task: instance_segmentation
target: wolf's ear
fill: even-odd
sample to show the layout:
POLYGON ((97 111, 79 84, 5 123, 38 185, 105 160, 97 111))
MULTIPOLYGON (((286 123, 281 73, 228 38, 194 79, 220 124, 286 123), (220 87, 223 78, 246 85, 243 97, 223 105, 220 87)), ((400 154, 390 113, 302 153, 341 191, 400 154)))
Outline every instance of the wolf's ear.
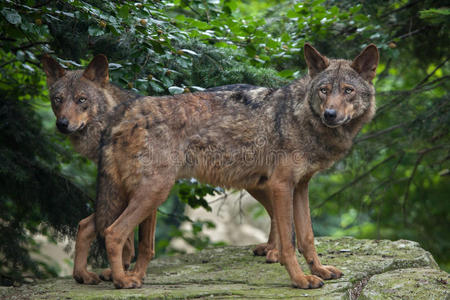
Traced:
POLYGON ((47 84, 49 87, 60 78, 64 75, 66 71, 65 71, 59 63, 47 54, 43 54, 45 55, 41 58, 41 62, 43 66, 43 69, 46 74, 47 80, 47 84))
POLYGON ((352 61, 351 67, 355 70, 366 80, 370 82, 373 80, 376 74, 376 69, 378 64, 379 58, 379 53, 377 48, 374 44, 370 44, 352 61))
POLYGON ((316 49, 309 44, 305 42, 304 49, 304 54, 305 58, 308 68, 310 77, 312 78, 316 76, 317 74, 326 69, 329 65, 329 61, 326 57, 321 55, 316 49))
POLYGON ((101 85, 103 85, 109 81, 108 65, 108 61, 105 55, 101 54, 100 54, 96 56, 95 56, 91 62, 89 64, 86 70, 84 71, 83 76, 88 79, 101 85))

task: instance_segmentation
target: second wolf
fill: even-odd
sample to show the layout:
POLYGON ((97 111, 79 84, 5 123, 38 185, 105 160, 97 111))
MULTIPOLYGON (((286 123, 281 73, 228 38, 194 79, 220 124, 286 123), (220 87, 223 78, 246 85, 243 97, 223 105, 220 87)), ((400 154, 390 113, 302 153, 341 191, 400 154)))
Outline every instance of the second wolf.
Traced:
POLYGON ((134 275, 125 274, 122 261, 123 245, 135 226, 152 222, 152 213, 167 197, 176 179, 194 177, 203 182, 218 186, 245 189, 261 202, 269 203, 269 212, 274 219, 280 242, 279 260, 286 268, 295 287, 316 288, 323 285, 322 279, 338 278, 343 275, 336 267, 322 265, 316 252, 310 218, 308 194, 308 182, 315 173, 329 167, 348 152, 352 145, 352 141, 363 125, 371 120, 375 112, 375 93, 372 83, 378 62, 378 49, 371 44, 353 61, 328 59, 307 44, 304 49, 310 75, 280 89, 257 88, 240 91, 218 91, 162 97, 149 97, 145 100, 125 102, 116 108, 100 144, 96 217, 96 228, 104 236, 114 284, 118 288, 132 288, 141 286, 149 258, 146 236, 141 240, 134 275), (295 256, 295 247, 292 243, 292 221, 295 228, 298 248, 304 256, 313 275, 304 275, 295 256))
MULTIPOLYGON (((95 82, 95 73, 101 70, 100 66, 106 67, 107 71, 108 61, 104 55, 98 55, 91 62, 86 70, 69 71, 64 69, 59 63, 48 55, 44 55, 41 60, 47 77, 47 84, 49 89, 52 109, 56 117, 56 126, 60 132, 68 136, 75 150, 85 157, 97 163, 98 159, 101 133, 107 125, 107 115, 112 112, 115 106, 122 102, 140 97, 137 94, 123 90, 112 84, 95 82)), ((87 271, 87 259, 91 241, 96 237, 95 224, 95 213, 79 222, 75 250, 73 276, 78 283, 97 284, 101 281, 99 275, 87 271)), ((127 270, 134 255, 134 232, 129 238, 124 248, 124 266, 127 270)), ((110 270, 106 269, 100 276, 105 279, 110 279, 110 270)))

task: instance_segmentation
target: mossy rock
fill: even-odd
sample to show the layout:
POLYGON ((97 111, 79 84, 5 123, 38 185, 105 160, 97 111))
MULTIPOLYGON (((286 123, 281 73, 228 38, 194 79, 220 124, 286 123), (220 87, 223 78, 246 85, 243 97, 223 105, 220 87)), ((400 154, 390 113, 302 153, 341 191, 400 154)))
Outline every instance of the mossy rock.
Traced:
MULTIPOLYGON (((442 277, 447 273, 440 271, 431 254, 419 247, 418 243, 404 240, 395 241, 379 240, 360 240, 352 238, 316 238, 316 245, 323 264, 333 265, 341 269, 345 275, 337 280, 330 280, 320 289, 308 290, 296 289, 292 287, 287 273, 284 267, 278 264, 267 264, 264 257, 257 257, 252 254, 252 246, 238 247, 234 246, 206 249, 195 254, 158 258, 150 263, 148 275, 142 288, 133 290, 115 290, 111 282, 103 282, 96 286, 80 285, 70 278, 53 279, 16 288, 0 289, 0 297, 11 299, 33 298, 38 299, 162 299, 213 298, 220 299, 228 298, 281 299, 298 299, 304 297, 315 299, 352 299, 360 294, 369 299, 374 296, 365 292, 366 287, 372 287, 376 290, 377 284, 372 282, 372 278, 385 275, 393 287, 398 279, 395 272, 415 270, 424 270, 424 278, 438 274, 442 277)), ((426 294, 425 285, 409 286, 417 289, 417 295, 426 294)), ((298 258, 305 272, 309 273, 305 260, 299 254, 298 258)), ((445 284, 441 284, 445 293, 447 287, 445 284)), ((430 277, 430 281, 434 282, 434 277, 430 277)))
POLYGON ((375 299, 379 300, 394 299, 402 299, 406 300, 423 299, 433 300, 450 299, 450 294, 448 284, 450 277, 446 272, 430 268, 412 268, 410 269, 403 269, 391 271, 373 276, 362 291, 359 299, 375 299))

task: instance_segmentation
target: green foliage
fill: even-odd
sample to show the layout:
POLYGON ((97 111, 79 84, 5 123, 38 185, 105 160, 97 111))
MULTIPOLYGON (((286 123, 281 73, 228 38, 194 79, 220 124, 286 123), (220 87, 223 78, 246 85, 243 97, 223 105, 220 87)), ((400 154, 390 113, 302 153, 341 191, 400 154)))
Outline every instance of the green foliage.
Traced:
MULTIPOLYGON (((49 52, 68 68, 78 68, 87 63, 94 54, 103 53, 109 57, 112 81, 143 94, 157 95, 193 91, 224 84, 241 83, 278 87, 306 72, 302 47, 307 40, 328 56, 352 58, 368 43, 374 43, 381 49, 381 60, 376 80, 378 111, 374 121, 362 131, 351 154, 331 170, 315 178, 311 185, 311 207, 317 234, 352 235, 371 238, 406 238, 420 241, 448 269, 450 264, 449 211, 449 122, 448 9, 442 0, 411 1, 395 0, 357 4, 353 1, 319 0, 293 1, 173 0, 129 2, 63 0, 57 1, 31 0, 14 1, 2 0, 0 11, 0 87, 3 97, 1 105, 0 154, 3 164, 0 168, 0 251, 2 280, 19 278, 22 271, 28 270, 43 276, 44 269, 30 259, 26 251, 33 247, 29 235, 38 231, 54 236, 73 233, 78 220, 90 212, 91 205, 88 197, 78 187, 94 195, 96 166, 72 152, 67 141, 54 131, 54 119, 48 103, 44 77, 39 65, 39 56, 49 52)), ((211 242, 200 235, 201 227, 213 225, 192 223, 192 233, 178 230, 184 205, 208 207, 204 197, 220 190, 196 182, 182 181, 177 184, 160 212, 157 229, 157 254, 165 250, 169 240, 169 233, 180 236, 199 249, 211 242)))
POLYGON ((65 148, 55 142, 53 137, 41 129, 41 122, 33 107, 34 103, 33 98, 40 97, 43 86, 42 77, 32 72, 17 73, 16 70, 22 63, 16 62, 3 67, 0 72, 0 80, 3 84, 2 89, 2 100, 0 104, 0 159, 2 163, 0 171, 0 284, 10 284, 27 272, 41 276, 56 275, 56 270, 50 268, 45 263, 32 260, 28 252, 38 252, 37 246, 30 237, 30 234, 48 234, 55 238, 65 235, 74 236, 76 227, 79 220, 86 215, 91 205, 91 201, 81 188, 62 174, 60 162, 71 157, 65 148))

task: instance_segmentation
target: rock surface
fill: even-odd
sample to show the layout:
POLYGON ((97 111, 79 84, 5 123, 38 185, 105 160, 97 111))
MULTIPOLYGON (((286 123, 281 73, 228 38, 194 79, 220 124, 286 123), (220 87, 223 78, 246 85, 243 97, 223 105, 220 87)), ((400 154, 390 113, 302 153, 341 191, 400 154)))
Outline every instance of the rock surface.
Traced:
MULTIPOLYGON (((299 299, 303 298, 320 299, 376 299, 450 299, 448 286, 449 274, 440 270, 430 253, 420 248, 419 243, 403 240, 396 241, 378 240, 361 240, 350 238, 316 238, 316 245, 323 264, 329 264, 339 267, 346 276, 337 280, 329 280, 321 289, 305 290, 292 288, 288 275, 284 267, 278 264, 265 264, 265 257, 257 257, 252 254, 252 246, 236 247, 235 246, 207 249, 195 254, 159 258, 150 263, 149 272, 141 289, 129 290, 115 290, 111 282, 103 282, 97 286, 79 285, 71 278, 52 279, 32 285, 26 285, 16 288, 12 287, 0 289, 0 298, 9 299, 176 299, 194 298, 285 299, 299 299)), ((299 260, 305 273, 309 273, 304 259, 299 256, 299 260)))

